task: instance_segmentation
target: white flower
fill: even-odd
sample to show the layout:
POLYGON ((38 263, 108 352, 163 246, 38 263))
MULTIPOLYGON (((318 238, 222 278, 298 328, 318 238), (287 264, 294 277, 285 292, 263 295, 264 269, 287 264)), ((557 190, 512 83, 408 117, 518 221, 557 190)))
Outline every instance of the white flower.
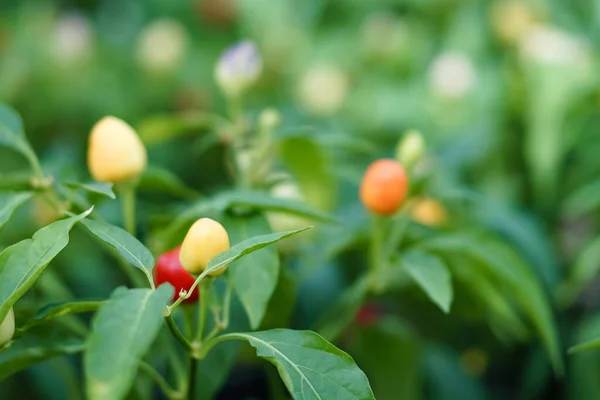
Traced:
POLYGON ((458 99, 462 98, 472 91, 476 82, 476 74, 471 61, 464 54, 456 52, 446 52, 437 57, 432 64, 429 71, 429 83, 435 94, 443 98, 454 99, 458 99))
POLYGON ((308 70, 302 78, 298 88, 298 97, 303 107, 312 114, 320 116, 328 116, 336 113, 343 105, 346 99, 349 89, 349 80, 345 72, 336 66, 330 65, 318 65, 308 70))
POLYGON ((93 34, 88 20, 84 15, 77 13, 69 13, 62 16, 57 20, 52 37, 52 46, 53 54, 60 63, 67 64, 74 63, 86 59, 90 54, 91 45, 93 34))
POLYGON ((551 64, 565 66, 577 66, 584 67, 590 64, 590 51, 588 46, 579 38, 567 32, 555 28, 543 26, 537 26, 528 33, 522 40, 520 44, 521 55, 526 60, 546 64, 551 64))
POLYGON ((228 97, 236 97, 242 94, 250 88, 256 81, 259 77, 262 70, 262 60, 259 52, 256 46, 251 41, 243 41, 230 47, 223 53, 216 66, 215 71, 215 78, 219 86, 228 97))
POLYGON ((140 64, 143 68, 149 71, 158 73, 171 71, 177 67, 183 59, 186 53, 188 40, 186 32, 180 22, 170 19, 162 19, 154 22, 147 26, 139 35, 137 45, 137 57, 140 64))

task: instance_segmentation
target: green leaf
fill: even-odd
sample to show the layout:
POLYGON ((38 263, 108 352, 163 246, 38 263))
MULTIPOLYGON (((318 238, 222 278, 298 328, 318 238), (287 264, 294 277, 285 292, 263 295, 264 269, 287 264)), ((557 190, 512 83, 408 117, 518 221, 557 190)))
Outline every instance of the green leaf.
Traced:
POLYGON ((332 306, 324 312, 322 317, 320 317, 317 324, 318 328, 318 333, 328 340, 334 341, 353 321, 361 306, 367 297, 370 288, 369 281, 366 276, 359 279, 351 286, 346 289, 332 306))
POLYGON ((299 135, 290 135, 284 138, 280 141, 279 148, 283 164, 291 173, 297 181, 305 197, 310 200, 312 205, 325 209, 329 208, 333 204, 336 188, 336 181, 328 166, 328 161, 315 141, 304 134, 299 135))
POLYGON ((6 105, 0 104, 0 144, 18 151, 25 155, 29 160, 33 152, 24 134, 22 121, 19 115, 12 109, 6 105))
POLYGON ((403 255, 402 260, 402 266, 433 302, 438 305, 443 312, 447 313, 449 312, 453 296, 451 276, 445 264, 438 258, 429 254, 417 251, 412 251, 403 255))
POLYGON ((11 375, 33 365, 61 355, 78 353, 84 350, 85 346, 83 342, 79 340, 69 339, 56 340, 36 337, 31 337, 27 336, 16 340, 0 352, 0 381, 2 381, 11 375))
POLYGON ((61 316, 79 313, 84 313, 96 311, 103 303, 102 301, 79 301, 77 302, 71 302, 54 304, 50 304, 44 307, 37 312, 32 319, 19 329, 21 333, 36 325, 61 316))
POLYGON ((136 267, 143 271, 151 285, 154 286, 152 273, 155 261, 150 251, 136 238, 121 228, 105 222, 96 220, 84 220, 83 223, 88 229, 102 240, 114 247, 124 258, 136 267))
POLYGON ((356 336, 350 345, 351 353, 369 378, 374 392, 378 400, 404 400, 419 399, 421 392, 421 351, 418 337, 401 321, 393 317, 386 317, 376 325, 360 327, 356 330, 356 336))
POLYGON ((571 354, 576 353, 581 351, 590 350, 600 349, 600 338, 585 342, 569 348, 568 353, 571 354))
POLYGON ((600 180, 596 180, 576 190, 567 197, 563 204, 563 211, 567 217, 572 217, 580 216, 598 209, 600 206, 600 180))
POLYGON ((112 199, 116 198, 115 194, 113 191, 113 184, 106 182, 93 182, 87 183, 69 182, 65 182, 64 185, 71 188, 76 189, 82 189, 89 192, 94 193, 100 194, 108 197, 112 199))
POLYGON ((33 193, 31 192, 9 192, 5 193, 0 193, 0 231, 9 220, 15 211, 24 203, 32 197, 33 193))
POLYGON ((4 104, 0 104, 0 124, 5 126, 12 131, 15 135, 23 135, 24 129, 22 120, 18 113, 15 110, 4 104))
POLYGON ((240 207, 246 207, 255 210, 281 212, 295 215, 323 222, 332 223, 338 223, 337 219, 329 213, 319 210, 309 205, 299 201, 288 199, 274 197, 266 192, 254 190, 250 191, 234 191, 226 192, 218 196, 215 200, 219 211, 240 207))
POLYGON ((0 255, 0 320, 3 320, 9 310, 14 304, 34 283, 46 267, 59 252, 66 247, 69 241, 69 233, 74 224, 81 220, 91 213, 92 208, 81 214, 55 222, 37 231, 32 238, 21 241, 5 249, 0 255))
POLYGON ((560 288, 559 295, 559 299, 563 305, 568 305, 572 303, 586 286, 590 284, 600 271, 600 241, 600 237, 597 237, 588 244, 585 247, 578 255, 570 268, 568 277, 560 288))
POLYGON ((444 235, 422 242, 420 246, 427 249, 433 250, 441 254, 454 253, 464 254, 481 262, 476 264, 485 269, 494 279, 504 283, 514 296, 537 330, 552 361, 554 369, 559 375, 563 373, 563 365, 556 327, 550 304, 542 287, 531 269, 516 252, 498 240, 483 235, 469 234, 444 235))
POLYGON ((226 123, 223 118, 215 114, 211 114, 200 112, 194 112, 181 115, 157 115, 145 120, 138 126, 136 130, 144 143, 149 146, 160 144, 161 142, 185 135, 216 128, 226 123))
POLYGON ((245 256, 263 248, 269 245, 307 230, 312 227, 307 227, 301 229, 290 231, 274 233, 256 236, 238 243, 227 250, 217 255, 209 262, 207 267, 198 278, 197 281, 212 272, 217 270, 245 256))
POLYGON ((198 192, 186 186, 184 182, 176 175, 170 171, 161 167, 155 166, 149 166, 141 175, 137 188, 138 190, 147 192, 168 194, 180 197, 184 199, 193 199, 201 196, 198 192))
MULTIPOLYGON (((265 314, 268 304, 277 284, 280 267, 277 249, 273 246, 263 248, 236 261, 229 267, 229 279, 247 314, 252 329, 256 329, 260 324, 265 314)), ((256 214, 249 217, 232 217, 223 221, 232 242, 241 242, 245 238, 253 237, 261 234, 272 233, 269 225, 263 215, 256 214)))
POLYGON ((246 341, 257 350, 257 355, 275 365, 285 385, 295 400, 316 399, 359 399, 363 400, 375 399, 366 376, 359 368, 348 354, 340 350, 317 334, 311 331, 298 331, 286 329, 276 329, 267 331, 248 333, 234 333, 221 336, 219 340, 237 339, 246 341))
POLYGON ((88 339, 86 352, 84 356, 84 364, 87 398, 94 400, 114 399, 116 400, 124 398, 133 384, 140 360, 149 349, 160 330, 164 317, 165 307, 173 295, 173 288, 169 285, 162 285, 155 290, 147 289, 134 289, 128 290, 122 287, 116 289, 107 302, 103 305, 95 316, 92 325, 92 331, 88 339))

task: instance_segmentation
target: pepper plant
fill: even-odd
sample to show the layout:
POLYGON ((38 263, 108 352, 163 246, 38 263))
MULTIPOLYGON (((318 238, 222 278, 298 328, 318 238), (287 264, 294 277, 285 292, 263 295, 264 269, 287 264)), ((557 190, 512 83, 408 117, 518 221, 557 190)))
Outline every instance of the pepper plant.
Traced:
MULTIPOLYGON (((200 199, 192 211, 184 212, 173 220, 174 227, 160 234, 180 246, 156 258, 137 236, 136 189, 144 179, 148 158, 145 148, 134 129, 119 118, 107 117, 98 122, 91 131, 87 161, 93 181, 83 182, 68 181, 45 171, 25 136, 24 123, 13 109, 3 105, 0 109, 0 143, 25 156, 31 168, 31 175, 15 183, 0 199, 0 228, 7 223, 15 211, 27 201, 39 198, 51 206, 58 218, 37 231, 32 237, 13 244, 0 252, 0 338, 0 375, 3 379, 22 369, 59 355, 82 353, 85 397, 91 399, 120 399, 139 392, 140 375, 150 379, 149 388, 158 387, 168 399, 201 398, 212 395, 212 389, 200 383, 212 372, 203 362, 216 353, 221 342, 242 341, 252 345, 258 356, 275 365, 289 393, 296 399, 329 398, 368 399, 374 398, 367 378, 350 357, 313 331, 284 329, 258 330, 277 282, 280 267, 275 243, 306 231, 312 226, 272 233, 263 211, 277 211, 319 221, 336 222, 330 215, 299 202, 272 197, 264 189, 271 172, 271 131, 277 122, 272 113, 262 117, 260 127, 246 125, 241 106, 242 97, 260 70, 260 58, 253 44, 245 42, 228 50, 217 65, 216 76, 231 104, 231 118, 210 116, 220 135, 231 143, 228 161, 239 189, 200 199), (74 298, 64 302, 54 299, 30 313, 13 312, 44 275, 51 273, 51 264, 73 236, 88 235, 114 257, 105 268, 120 268, 128 280, 127 284, 116 287, 108 299, 74 298), (99 203, 116 200, 121 201, 123 228, 106 220, 97 209, 99 203), (250 321, 242 332, 230 324, 234 295, 250 321), (83 316, 93 312, 90 322, 83 316), (185 239, 178 234, 186 231, 185 239)), ((78 260, 78 268, 86 268, 85 260, 78 260)))

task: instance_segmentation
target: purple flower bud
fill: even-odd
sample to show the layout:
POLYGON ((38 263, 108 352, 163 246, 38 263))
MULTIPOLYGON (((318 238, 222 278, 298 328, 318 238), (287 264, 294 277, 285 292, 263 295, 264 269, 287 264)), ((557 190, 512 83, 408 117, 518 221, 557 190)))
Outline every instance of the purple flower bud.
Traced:
POLYGON ((246 40, 229 47, 222 55, 216 66, 215 73, 215 78, 217 82, 226 95, 230 97, 234 97, 238 96, 247 90, 258 78, 262 69, 262 60, 257 48, 252 42, 246 40))

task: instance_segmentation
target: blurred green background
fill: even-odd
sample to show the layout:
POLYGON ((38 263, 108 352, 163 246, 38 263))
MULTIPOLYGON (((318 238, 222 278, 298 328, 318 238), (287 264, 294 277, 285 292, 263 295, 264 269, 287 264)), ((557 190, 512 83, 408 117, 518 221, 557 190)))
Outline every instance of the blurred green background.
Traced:
MULTIPOLYGON (((213 79, 214 66, 224 49, 243 38, 256 42, 265 63, 259 82, 245 98, 245 111, 251 120, 267 107, 274 107, 283 114, 282 134, 303 129, 325 154, 325 170, 333 183, 322 196, 307 196, 308 203, 336 212, 357 226, 365 226, 365 214, 354 213, 358 200, 357 187, 367 164, 377 157, 393 157, 397 142, 408 129, 419 129, 426 139, 430 156, 422 169, 435 172, 422 194, 443 200, 453 218, 452 229, 482 226, 498 234, 529 263, 544 287, 558 317, 559 332, 565 348, 600 333, 598 269, 600 254, 597 240, 600 202, 600 103, 598 59, 600 40, 600 3, 596 0, 301 0, 107 0, 63 1, 5 0, 0 3, 0 101, 8 103, 22 115, 28 135, 45 167, 67 179, 90 179, 84 161, 90 127, 104 115, 115 115, 136 127, 148 147, 151 164, 171 170, 185 185, 209 194, 231 184, 222 161, 224 150, 218 143, 206 144, 203 127, 191 127, 192 135, 157 136, 162 119, 177 116, 192 121, 205 113, 227 114, 227 106, 213 79)), ((377 393, 378 381, 406 380, 406 394, 388 393, 379 398, 479 399, 528 398, 600 399, 600 356, 589 353, 568 357, 566 377, 554 377, 537 339, 499 341, 482 322, 481 310, 471 310, 468 300, 457 298, 458 317, 441 315, 433 306, 413 302, 399 306, 399 314, 416 321, 417 331, 396 321, 349 339, 345 345, 369 375, 377 393), (387 358, 403 359, 403 363, 384 365, 387 358)), ((300 270, 307 264, 298 302, 297 327, 308 327, 340 292, 352 275, 341 267, 357 264, 352 252, 320 265, 310 251, 294 260, 300 270)), ((59 259, 57 269, 76 296, 105 297, 122 278, 102 267, 103 257, 86 238, 77 238, 59 259)), ((62 360, 31 369, 9 383, 11 391, 24 382, 35 382, 31 391, 41 398, 65 398, 65 392, 53 388, 62 360)), ((52 216, 37 202, 0 236, 2 246, 26 236, 52 216)), ((145 195, 140 203, 149 219, 147 230, 158 229, 176 212, 178 203, 167 196, 145 195)), ((8 150, 0 148, 0 182, 26 168, 26 161, 8 150)), ((118 205, 105 204, 102 212, 118 220, 118 205)), ((40 285, 53 287, 52 275, 40 285)))

